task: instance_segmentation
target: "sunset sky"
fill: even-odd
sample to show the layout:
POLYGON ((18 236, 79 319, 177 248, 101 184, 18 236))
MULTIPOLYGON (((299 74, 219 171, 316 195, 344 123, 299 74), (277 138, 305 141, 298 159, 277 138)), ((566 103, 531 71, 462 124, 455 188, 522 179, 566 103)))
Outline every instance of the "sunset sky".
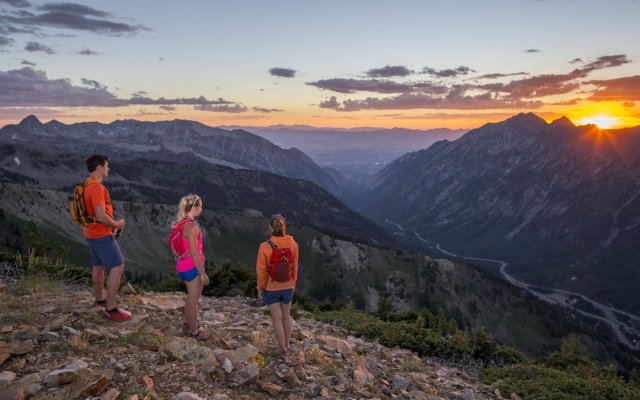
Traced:
POLYGON ((205 1, 117 0, 70 3, 23 0, 0 0, 0 126, 18 121, 32 113, 45 122, 54 118, 66 123, 126 119, 154 120, 191 119, 210 125, 237 125, 252 126, 305 124, 321 127, 475 128, 487 122, 500 121, 519 112, 533 112, 548 120, 564 115, 578 123, 596 122, 615 127, 640 125, 640 0, 377 1, 373 0, 273 1, 263 0, 205 1))

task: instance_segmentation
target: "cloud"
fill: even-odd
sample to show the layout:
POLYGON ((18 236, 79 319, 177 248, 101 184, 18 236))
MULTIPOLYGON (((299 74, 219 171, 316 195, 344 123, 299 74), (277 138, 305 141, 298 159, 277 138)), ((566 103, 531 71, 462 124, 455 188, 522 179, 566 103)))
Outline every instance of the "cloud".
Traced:
MULTIPOLYGON (((134 34, 140 31, 150 29, 141 25, 132 25, 115 21, 114 16, 109 13, 95 9, 91 7, 74 3, 50 3, 39 7, 35 10, 30 11, 24 10, 17 13, 0 15, 0 22, 15 24, 32 27, 47 27, 60 28, 73 30, 90 31, 96 33, 113 35, 134 34)), ((24 3, 14 1, 13 3, 23 4, 24 3)), ((25 3, 24 7, 28 7, 29 3, 25 3)))
POLYGON ((589 98, 590 100, 599 101, 640 101, 640 75, 639 75, 608 80, 598 80, 587 82, 597 86, 598 88, 589 98))
POLYGON ((601 56, 596 60, 592 62, 585 65, 580 71, 586 72, 587 73, 599 69, 614 67, 622 65, 631 62, 631 61, 627 59, 626 55, 612 55, 610 56, 601 56))
POLYGON ((499 83, 488 84, 479 86, 482 89, 494 92, 505 93, 506 96, 512 99, 517 99, 541 97, 559 94, 564 94, 580 88, 580 84, 573 81, 571 75, 550 75, 541 75, 519 80, 515 80, 505 84, 499 83))
POLYGON ((0 71, 0 87, 4 87, 0 94, 0 106, 111 106, 126 105, 124 101, 120 100, 103 88, 74 86, 68 79, 49 79, 44 71, 39 71, 29 67, 5 72, 0 71))
POLYGON ((329 100, 322 101, 319 105, 320 108, 332 109, 336 109, 337 110, 340 106, 340 105, 337 100, 337 96, 331 96, 329 100))
POLYGON ((295 77, 296 73, 298 72, 293 69, 285 68, 274 67, 269 70, 269 73, 273 76, 281 77, 286 78, 291 78, 295 77))
POLYGON ((478 88, 496 92, 507 93, 507 97, 513 100, 541 97, 561 94, 565 94, 578 89, 583 83, 577 80, 587 77, 589 73, 601 69, 619 66, 630 62, 625 55, 613 55, 609 56, 603 56, 587 64, 581 68, 576 69, 566 74, 550 74, 540 75, 524 79, 512 81, 506 84, 498 83, 478 86, 478 88))
POLYGON ((273 109, 258 107, 254 107, 252 108, 254 112, 266 113, 277 112, 282 112, 286 110, 278 109, 273 109))
POLYGON ((575 58, 569 62, 570 64, 583 63, 585 62, 580 58, 575 58))
POLYGON ((631 108, 635 107, 636 103, 633 101, 626 101, 622 103, 623 107, 630 108, 631 108))
POLYGON ((22 69, 6 71, 0 71, 0 86, 4 90, 0 90, 0 107, 117 107, 131 105, 227 105, 232 103, 223 99, 210 100, 202 96, 195 98, 183 98, 167 99, 163 97, 156 99, 140 96, 135 96, 129 99, 122 99, 117 97, 104 85, 94 80, 82 79, 83 86, 74 85, 69 79, 49 79, 46 72, 29 67, 23 67, 22 69))
POLYGON ((382 93, 398 93, 409 92, 413 90, 413 86, 411 85, 397 83, 389 80, 377 80, 375 79, 365 80, 338 78, 322 80, 314 82, 308 82, 307 85, 315 86, 321 89, 329 90, 340 93, 354 93, 360 91, 364 91, 382 93))
POLYGON ((53 54, 57 53, 54 50, 47 46, 43 44, 35 42, 28 42, 24 49, 25 50, 29 52, 43 52, 47 54, 53 54))
POLYGON ((574 99, 566 100, 553 103, 549 103, 552 105, 559 105, 563 106, 570 105, 575 105, 582 101, 582 99, 576 98, 574 99))
POLYGON ((348 112, 366 110, 400 110, 425 108, 434 109, 461 109, 466 110, 504 108, 514 109, 537 108, 541 107, 543 103, 539 101, 512 101, 493 98, 490 93, 474 96, 463 96, 455 92, 451 92, 446 97, 435 97, 423 94, 404 93, 395 97, 385 98, 375 98, 371 97, 361 100, 345 100, 340 104, 335 97, 331 97, 331 99, 320 104, 320 108, 330 108, 335 110, 348 112))
POLYGON ((78 52, 77 53, 77 54, 87 56, 95 55, 99 55, 101 53, 93 51, 89 49, 84 49, 78 52))
POLYGON ((159 57, 159 61, 162 62, 166 61, 165 60, 164 57, 159 57))
MULTIPOLYGON (((539 98, 570 93, 579 91, 583 85, 591 83, 599 87, 599 91, 592 95, 601 97, 613 95, 609 92, 614 92, 616 99, 632 101, 638 99, 640 85, 629 79, 619 84, 615 81, 601 81, 585 82, 585 78, 593 71, 622 65, 630 62, 625 55, 611 55, 601 57, 565 74, 547 74, 512 80, 508 82, 449 84, 435 84, 431 82, 407 82, 399 83, 392 80, 362 79, 345 79, 341 78, 327 79, 306 83, 319 88, 345 94, 351 94, 363 91, 396 95, 384 98, 372 96, 364 99, 346 99, 339 101, 337 97, 333 96, 320 102, 318 107, 340 111, 426 109, 456 109, 465 110, 488 109, 535 109, 545 104, 539 98)), ((434 70, 426 67, 423 72, 443 77, 450 77, 466 74, 474 70, 462 66, 454 70, 434 70)), ((507 74, 497 73, 483 75, 476 79, 490 79, 529 74, 524 72, 507 74)), ((575 105, 582 100, 577 98, 554 104, 559 105, 575 105)))
POLYGON ((159 108, 165 110, 169 111, 173 111, 177 108, 173 106, 162 105, 160 106, 159 107, 159 108))
POLYGON ((537 49, 528 49, 524 51, 527 53, 538 53, 541 51, 537 49))
POLYGON ((369 69, 366 73, 369 77, 391 77, 396 76, 405 77, 413 72, 407 68, 403 66, 391 66, 387 65, 387 66, 380 68, 369 69))
POLYGON ((196 110, 214 112, 238 113, 243 113, 248 111, 247 107, 239 104, 230 105, 224 104, 226 105, 213 105, 207 104, 205 105, 200 105, 194 106, 195 111, 196 110))
POLYGON ((233 103, 220 98, 213 100, 209 100, 203 96, 196 98, 179 98, 167 99, 163 97, 156 99, 140 96, 135 96, 128 100, 129 104, 144 105, 189 105, 202 106, 204 107, 214 105, 228 105, 233 103))
POLYGON ((3 47, 11 45, 14 41, 13 39, 5 37, 6 36, 0 36, 0 47, 3 47))
POLYGON ((10 5, 16 8, 26 8, 31 6, 31 5, 28 1, 22 0, 0 0, 0 3, 5 3, 10 5))
POLYGON ((86 86, 90 87, 94 89, 102 89, 106 90, 108 88, 100 83, 94 80, 90 80, 88 79, 82 78, 82 83, 86 86))
POLYGON ((436 70, 432 68, 428 67, 423 67, 422 73, 428 74, 442 78, 456 77, 460 75, 466 75, 471 72, 475 72, 475 70, 465 66, 461 66, 454 69, 436 70))
POLYGON ((36 64, 32 62, 26 60, 22 60, 21 63, 22 65, 35 66, 36 66, 36 64))
POLYGON ((525 72, 518 72, 516 73, 511 73, 507 74, 501 73, 495 73, 482 75, 474 79, 493 79, 511 76, 526 75, 528 74, 525 72))

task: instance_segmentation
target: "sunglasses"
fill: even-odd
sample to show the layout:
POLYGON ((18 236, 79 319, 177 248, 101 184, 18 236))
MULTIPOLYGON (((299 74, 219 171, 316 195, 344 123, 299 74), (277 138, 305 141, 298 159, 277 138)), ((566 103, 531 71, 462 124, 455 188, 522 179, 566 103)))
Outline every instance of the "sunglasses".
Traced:
POLYGON ((190 209, 196 206, 197 202, 201 199, 200 198, 197 194, 194 194, 194 197, 193 202, 190 207, 190 209))

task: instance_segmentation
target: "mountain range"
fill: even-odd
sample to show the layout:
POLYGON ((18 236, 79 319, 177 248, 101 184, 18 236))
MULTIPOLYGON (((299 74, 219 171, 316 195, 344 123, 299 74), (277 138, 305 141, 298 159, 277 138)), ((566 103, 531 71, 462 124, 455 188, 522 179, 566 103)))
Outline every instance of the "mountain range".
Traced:
POLYGON ((307 156, 296 148, 283 149, 258 136, 242 130, 230 131, 204 125, 195 121, 179 120, 155 122, 147 122, 132 120, 120 120, 107 124, 90 122, 67 125, 54 120, 44 124, 31 114, 18 124, 5 126, 0 131, 0 139, 6 143, 26 143, 35 148, 43 148, 50 152, 62 154, 88 154, 101 151, 108 152, 118 160, 144 157, 154 159, 169 160, 181 154, 188 154, 195 162, 203 160, 211 164, 270 172, 288 177, 308 180, 317 184, 336 196, 343 198, 350 185, 337 173, 318 166, 307 156))
MULTIPOLYGON (((220 265, 226 258, 252 267, 257 246, 265 238, 268 217, 275 212, 285 213, 291 231, 300 242, 302 265, 300 292, 318 301, 349 303, 363 309, 374 310, 381 298, 388 297, 394 306, 403 310, 425 308, 437 312, 440 308, 464 326, 485 326, 495 337, 530 354, 543 354, 558 344, 558 338, 570 332, 579 332, 594 339, 589 349, 607 358, 607 349, 614 345, 607 328, 601 325, 590 326, 538 300, 492 275, 472 267, 440 259, 442 254, 423 255, 405 250, 416 247, 403 236, 393 235, 350 208, 314 181, 264 171, 275 166, 264 161, 274 159, 270 152, 285 154, 279 147, 244 131, 199 132, 197 123, 178 121, 155 123, 119 121, 107 125, 92 123, 64 125, 54 121, 43 125, 34 117, 28 117, 19 124, 0 128, 0 248, 25 250, 23 238, 16 238, 27 220, 36 220, 47 237, 70 247, 70 259, 80 264, 86 263, 86 247, 79 231, 70 221, 67 208, 72 185, 86 176, 83 158, 94 151, 110 154, 110 176, 105 181, 115 201, 117 217, 126 217, 128 224, 122 243, 131 278, 160 279, 170 273, 172 261, 164 241, 179 197, 191 191, 204 197, 205 209, 201 221, 205 234, 205 250, 209 258, 220 265), (216 142, 209 135, 236 136, 216 142), (200 150, 196 143, 209 141, 210 149, 200 150), (177 142, 190 142, 194 149, 179 147, 177 142), (205 153, 218 155, 201 157, 205 153)), ((363 210, 386 226, 387 218, 417 229, 396 213, 409 206, 400 198, 391 198, 388 211, 376 212, 376 198, 389 193, 381 181, 404 157, 380 171, 361 199, 368 205, 363 210)), ((429 149, 404 156, 409 157, 467 140, 468 134, 454 142, 439 142, 429 149)), ((313 171, 326 171, 305 156, 295 160, 313 171)), ((495 127, 527 119, 541 126, 535 116, 520 116, 495 127)), ((423 216, 423 209, 412 203, 414 220, 423 216)), ((625 365, 633 365, 635 355, 629 354, 625 365)), ((616 346, 615 354, 624 355, 616 346)), ((559 120, 554 126, 567 123, 559 120)))
POLYGON ((544 287, 575 291, 635 313, 640 312, 640 299, 635 293, 640 276, 640 128, 602 130, 593 125, 577 126, 564 117, 548 124, 535 114, 520 114, 502 122, 489 124, 469 132, 456 141, 441 141, 427 149, 407 154, 389 164, 372 179, 363 197, 361 212, 379 222, 392 221, 455 253, 508 261, 510 273, 527 282, 544 287))
POLYGON ((265 127, 229 127, 235 129, 239 128, 261 136, 279 146, 285 148, 293 147, 298 148, 320 165, 337 170, 346 177, 358 183, 363 184, 374 174, 390 162, 406 153, 427 148, 437 141, 444 140, 455 140, 464 134, 467 130, 453 130, 444 128, 427 130, 416 130, 400 128, 385 129, 365 128, 342 129, 330 128, 317 128, 304 125, 297 125, 291 126, 278 125, 265 127))

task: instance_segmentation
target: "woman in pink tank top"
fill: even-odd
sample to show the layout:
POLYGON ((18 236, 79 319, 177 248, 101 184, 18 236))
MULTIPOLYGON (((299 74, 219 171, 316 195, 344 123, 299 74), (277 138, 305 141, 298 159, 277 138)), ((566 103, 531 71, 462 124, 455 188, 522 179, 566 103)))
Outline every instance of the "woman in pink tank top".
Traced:
POLYGON ((197 340, 206 340, 210 337, 198 321, 198 302, 204 286, 210 283, 204 268, 204 258, 202 242, 202 233, 195 219, 201 214, 203 206, 202 199, 194 193, 181 198, 178 208, 178 212, 173 227, 182 224, 180 238, 185 254, 180 254, 176 264, 176 269, 180 278, 184 281, 187 288, 187 295, 184 310, 182 331, 197 340))

